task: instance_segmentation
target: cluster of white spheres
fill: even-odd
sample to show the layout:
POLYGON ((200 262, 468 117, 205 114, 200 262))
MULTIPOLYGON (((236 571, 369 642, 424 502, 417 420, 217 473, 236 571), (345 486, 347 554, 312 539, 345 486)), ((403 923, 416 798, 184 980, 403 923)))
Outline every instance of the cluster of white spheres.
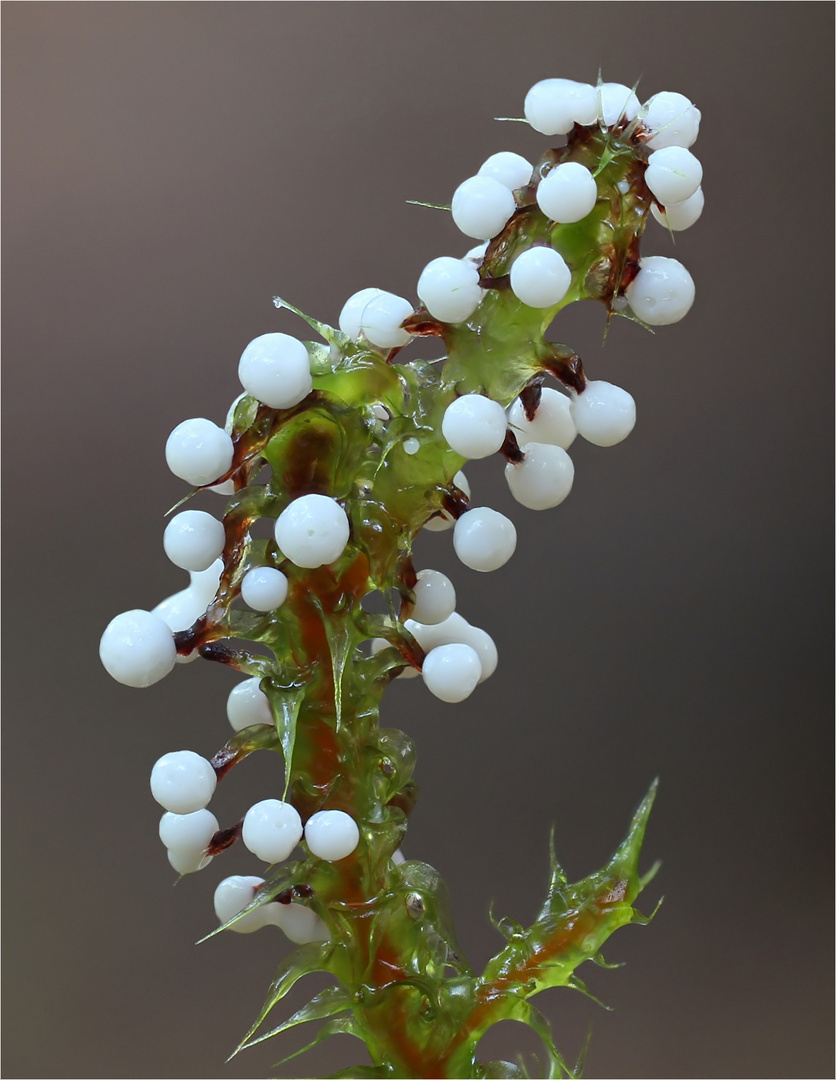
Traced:
POLYGON ((270 333, 260 336, 248 344, 241 356, 238 369, 239 380, 247 393, 272 408, 279 409, 289 408, 301 402, 312 390, 312 380, 308 353, 303 343, 297 339, 282 333, 270 333))
POLYGON ((525 98, 524 109, 525 118, 534 129, 546 135, 567 135, 574 125, 589 126, 601 121, 607 127, 611 127, 623 120, 632 121, 638 113, 640 106, 638 99, 631 88, 619 83, 602 83, 597 86, 559 78, 551 78, 540 81, 531 88, 525 98))
POLYGON ((172 867, 180 874, 192 873, 202 869, 210 863, 212 857, 206 855, 206 850, 212 838, 219 829, 217 818, 207 809, 203 808, 190 813, 179 814, 168 811, 162 816, 159 826, 159 835, 168 852, 168 858, 172 867))
POLYGON ((177 654, 172 631, 164 619, 159 614, 137 609, 117 615, 107 626, 100 641, 99 655, 103 665, 112 678, 125 685, 137 688, 143 688, 158 682, 172 670, 176 662, 177 654))
POLYGON ((453 323, 461 322, 470 317, 479 305, 483 295, 479 282, 479 272, 473 262, 465 258, 440 257, 431 261, 422 272, 417 285, 417 293, 422 302, 432 316, 442 322, 453 323))
POLYGON ((681 203, 692 197, 700 187, 703 175, 703 170, 700 162, 688 149, 677 146, 670 146, 651 152, 644 178, 649 189, 660 203, 665 206, 681 203))
POLYGON ((163 539, 164 549, 169 559, 177 566, 185 570, 198 572, 207 570, 222 554, 225 542, 225 532, 223 523, 206 512, 198 510, 186 510, 175 515, 166 526, 163 539))
POLYGON ((355 341, 362 335, 374 346, 384 349, 403 347, 411 340, 411 334, 400 326, 413 312, 413 305, 404 298, 378 288, 366 288, 352 295, 345 303, 340 313, 339 324, 340 330, 355 341))
POLYGON ((231 436, 222 428, 205 418, 192 418, 181 423, 171 432, 166 443, 165 454, 168 466, 174 475, 195 487, 207 486, 230 470, 233 459, 234 449, 231 436))
POLYGON ((648 325, 667 325, 677 322, 685 316, 692 306, 695 295, 694 281, 687 269, 677 260, 660 256, 652 256, 639 259, 639 271, 624 293, 634 314, 648 325))
POLYGON ((484 395, 474 393, 463 395, 455 399, 446 409, 442 421, 442 434, 452 449, 466 458, 475 459, 487 457, 499 450, 506 438, 507 422, 505 411, 499 403, 484 395))
POLYGON ((573 395, 571 410, 578 432, 588 441, 598 446, 607 447, 619 443, 629 435, 636 423, 636 408, 634 399, 626 390, 602 380, 587 381, 583 392, 573 395))
POLYGON ((245 603, 254 610, 264 612, 275 610, 283 604, 287 597, 288 591, 288 580, 285 574, 273 567, 261 566, 250 569, 244 576, 241 582, 241 595, 245 603))
POLYGON ((479 507, 467 511, 458 518, 454 526, 453 543, 456 554, 463 564, 476 571, 488 572, 498 569, 507 563, 516 549, 517 535, 513 523, 499 512, 487 507, 479 507))
POLYGON ((428 625, 413 619, 406 620, 404 625, 425 651, 426 655, 421 674, 428 689, 438 698, 451 703, 461 701, 470 695, 478 684, 491 676, 497 668, 498 658, 496 646, 489 634, 481 628, 473 626, 458 613, 452 612, 443 622, 428 625))
POLYGON ((552 306, 563 300, 571 284, 571 271, 560 253, 550 247, 538 245, 527 249, 517 256, 511 266, 510 275, 511 290, 517 298, 530 307, 543 308, 552 306))
POLYGON ((349 521, 345 511, 338 501, 326 495, 310 494, 294 499, 279 515, 275 525, 275 539, 281 552, 295 565, 305 568, 316 568, 333 562, 341 556, 348 542, 350 531, 349 521))
POLYGON ((207 806, 214 793, 217 781, 216 773, 210 762, 193 751, 183 750, 166 754, 157 761, 152 770, 150 784, 153 797, 166 810, 178 815, 191 814, 207 806))
MULTIPOLYGON (((298 903, 280 903, 266 902, 256 907, 230 924, 229 929, 239 933, 250 933, 270 924, 279 927, 292 942, 299 944, 328 940, 329 935, 324 923, 310 908, 298 903)), ((214 907, 216 915, 222 925, 231 921, 252 903, 258 890, 264 883, 264 879, 256 876, 233 875, 220 882, 214 893, 214 907)))

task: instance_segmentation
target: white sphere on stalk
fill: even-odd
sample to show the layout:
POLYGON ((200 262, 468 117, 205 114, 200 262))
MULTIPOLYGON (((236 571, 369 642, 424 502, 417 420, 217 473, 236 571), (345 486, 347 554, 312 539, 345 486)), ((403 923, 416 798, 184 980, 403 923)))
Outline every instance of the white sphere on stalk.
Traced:
POLYGON ((478 507, 464 513, 456 522, 454 529, 454 548, 459 559, 469 568, 482 572, 490 572, 503 566, 512 556, 516 547, 517 534, 514 525, 507 517, 489 507, 478 507))
POLYGON ((503 184, 490 176, 474 176, 463 182, 454 193, 451 206, 453 220, 462 233, 475 239, 488 240, 497 235, 503 228, 516 209, 516 203, 512 192, 503 184))
POLYGON ((574 477, 574 466, 567 452, 559 446, 531 442, 525 445, 523 460, 517 463, 508 462, 505 469, 505 477, 512 495, 522 505, 534 510, 541 510, 555 507, 565 500, 571 490, 574 477))
POLYGON ((279 409, 290 408, 304 399, 312 391, 312 380, 308 353, 303 343, 292 336, 282 333, 268 333, 255 339, 246 346, 239 361, 238 374, 239 380, 248 394, 272 408, 279 409))
POLYGON ((175 665, 177 654, 171 629, 160 615, 139 609, 135 609, 116 616, 107 626, 100 641, 99 653, 103 666, 116 681, 135 688, 144 688, 157 682, 168 674, 175 665))
POLYGON ((658 256, 640 258, 638 274, 625 290, 625 295, 634 314, 648 325, 669 325, 682 319, 690 309, 695 299, 695 287, 693 279, 685 267, 675 259, 658 256))
POLYGON ((193 418, 182 422, 171 432, 166 443, 165 454, 168 467, 174 475, 195 487, 208 485, 230 470, 235 450, 231 437, 223 428, 204 418, 193 418))
POLYGON ((342 506, 332 497, 316 494, 309 494, 295 499, 280 513, 275 526, 275 539, 282 553, 297 566, 305 568, 315 568, 336 561, 342 554, 348 542, 350 531, 348 518, 342 506))

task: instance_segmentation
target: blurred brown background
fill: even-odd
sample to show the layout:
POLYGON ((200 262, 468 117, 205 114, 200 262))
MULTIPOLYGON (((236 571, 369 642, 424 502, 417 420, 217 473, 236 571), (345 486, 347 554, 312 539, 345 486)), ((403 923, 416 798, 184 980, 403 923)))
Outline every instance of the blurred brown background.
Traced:
MULTIPOLYGON (((162 552, 163 512, 184 493, 162 459, 167 433, 188 415, 224 420, 242 347, 258 333, 303 327, 270 304, 274 292, 332 322, 349 293, 372 283, 410 297, 425 262, 470 247, 445 214, 407 205, 406 198, 444 202, 492 151, 509 148, 536 158, 548 142, 523 125, 494 123, 493 116, 520 116, 527 87, 547 75, 641 83, 640 96, 677 89, 700 105, 707 208, 700 224, 672 241, 651 222, 643 252, 678 256, 697 279, 697 302, 687 319, 652 336, 617 319, 604 349, 599 307, 564 314, 553 333, 579 350, 591 375, 624 384, 638 400, 639 424, 628 442, 609 450, 576 444, 576 489, 563 507, 538 515, 511 502, 495 461, 469 468, 475 498, 511 514, 521 532, 517 556, 487 578, 454 564, 449 533, 427 537, 420 561, 454 573, 462 613, 496 636, 500 670, 465 705, 443 706, 414 681, 391 689, 384 720, 418 739, 421 795, 405 850, 438 866, 450 883, 462 946, 477 966, 499 945, 486 910, 530 921, 544 894, 549 826, 572 876, 603 864, 653 776, 662 777, 645 856, 665 863, 642 905, 667 898, 651 928, 620 931, 605 953, 627 969, 581 972, 614 1014, 564 990, 539 999, 570 1058, 593 1020, 588 1077, 818 1077, 831 1075, 831 256, 832 152, 831 5, 822 3, 5 3, 3 11, 5 318, 5 1071, 6 1077, 237 1077, 271 1075, 271 1063, 304 1040, 295 1034, 222 1064, 253 1016, 285 945, 272 930, 192 944, 213 927, 212 890, 223 875, 259 872, 255 858, 235 850, 173 889, 147 784, 151 765, 163 752, 185 746, 210 755, 227 737, 224 704, 232 673, 197 662, 143 693, 112 683, 97 661, 98 636, 115 613, 152 605, 184 584, 162 552)), ((227 822, 277 789, 273 762, 250 761, 212 805, 227 822)), ((317 1076, 365 1058, 360 1044, 341 1038, 278 1072, 317 1076)), ((522 1027, 492 1034, 491 1054, 537 1047, 522 1027)))

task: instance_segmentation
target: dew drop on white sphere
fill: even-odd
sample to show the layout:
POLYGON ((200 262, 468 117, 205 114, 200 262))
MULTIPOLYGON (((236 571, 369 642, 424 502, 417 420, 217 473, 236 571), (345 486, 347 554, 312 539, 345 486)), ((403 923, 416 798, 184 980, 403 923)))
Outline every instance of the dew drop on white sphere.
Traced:
POLYGON ((433 260, 424 268, 417 284, 417 294, 431 315, 442 322, 453 323, 462 322, 471 316, 481 301, 484 292, 479 285, 479 272, 471 261, 449 257, 441 257, 433 260))
POLYGON ((479 507, 468 511, 456 521, 453 540, 456 553, 462 563, 472 569, 483 572, 488 572, 498 569, 508 561, 515 550, 517 537, 514 525, 507 517, 489 507, 479 507))
POLYGON ((513 261, 510 272, 510 282, 512 291, 524 304, 536 308, 545 308, 559 303, 565 296, 571 284, 571 272, 561 254, 550 247, 538 245, 525 250, 513 261))
POLYGON ((703 173, 701 162, 688 150, 675 145, 652 152, 649 158, 645 178, 648 187, 661 204, 666 206, 683 202, 693 196, 701 184, 703 173))
POLYGON ((242 840, 247 849, 264 861, 271 864, 281 862, 287 859, 300 840, 303 832, 301 820, 297 811, 291 804, 275 799, 266 799, 249 808, 244 818, 242 833, 242 840))
POLYGON ((507 187, 491 177, 485 176, 474 176, 463 182, 456 190, 453 196, 451 207, 453 219, 457 227, 466 235, 478 240, 488 240, 497 235, 503 228, 516 209, 515 197, 507 187))
POLYGON ((702 187, 698 187, 696 191, 691 197, 680 203, 666 205, 664 214, 656 203, 651 203, 651 212, 656 221, 673 231, 682 231, 692 226, 700 217, 703 211, 705 202, 702 187))
POLYGON ((504 442, 507 428, 507 419, 504 410, 500 404, 481 394, 466 394, 454 400, 445 411, 442 423, 442 433, 452 449, 466 458, 475 459, 487 457, 498 451, 504 442))
POLYGON ((528 420, 522 401, 517 397, 508 410, 508 421, 521 449, 529 442, 546 443, 568 449, 574 441, 577 431, 572 417, 570 399, 564 394, 550 387, 542 387, 540 398, 533 420, 528 420))
POLYGON ((468 698, 479 682, 482 674, 482 670, 478 655, 471 646, 461 643, 452 643, 433 648, 426 656, 422 669, 422 676, 425 684, 433 695, 448 703, 457 703, 468 698))
POLYGON ((531 127, 545 135, 567 134, 576 123, 585 126, 595 123, 598 113, 598 101, 596 91, 592 85, 559 78, 541 80, 531 88, 525 98, 524 114, 531 127))
POLYGON ((181 423, 171 432, 166 444, 165 455, 168 466, 173 474, 195 487, 207 485, 229 471, 233 459, 234 449, 230 435, 211 421, 204 418, 192 418, 181 423))
POLYGON ((526 445, 521 463, 508 463, 504 471, 512 496, 522 505, 534 510, 542 510, 555 507, 565 500, 571 490, 574 477, 574 467, 571 459, 565 450, 558 446, 531 442, 526 445))
POLYGON ((192 751, 184 750, 166 754, 155 763, 151 775, 151 791, 155 800, 167 810, 175 814, 190 814, 205 807, 211 799, 217 782, 216 774, 210 762, 192 751))
POLYGON ((538 205, 544 214, 552 220, 564 223, 572 223, 582 220, 592 211, 596 203, 598 195, 596 182, 589 169, 577 162, 565 162, 552 169, 538 185, 536 195, 538 205))
POLYGON ((295 565, 305 568, 315 568, 333 562, 341 556, 348 542, 350 531, 349 521, 344 509, 335 499, 320 494, 310 494, 298 498, 291 502, 279 516, 275 526, 275 539, 282 553, 295 565))
POLYGON ((580 435, 593 444, 604 447, 615 445, 627 437, 634 428, 636 420, 636 408, 634 399, 626 390, 602 380, 587 381, 584 391, 573 398, 572 411, 580 435))
POLYGON ((228 696, 227 705, 227 715, 233 730, 240 731, 249 726, 260 724, 274 724, 274 719, 268 698, 260 688, 260 678, 254 677, 243 681, 234 687, 228 696))
POLYGON ((353 818, 347 813, 337 810, 323 810, 311 816, 306 823, 304 831, 305 840, 310 851, 316 857, 332 862, 345 858, 355 850, 359 841, 359 829, 353 818))
POLYGON ((286 599, 288 591, 288 578, 280 571, 271 567, 255 567, 247 572, 241 582, 241 595, 245 603, 254 610, 264 612, 272 611, 281 606, 286 599))
POLYGON ((491 177, 512 191, 524 187, 530 182, 533 170, 532 164, 526 159, 520 155, 509 151, 503 151, 491 155, 479 168, 478 175, 491 177))
POLYGON ((171 629, 160 615, 137 609, 117 615, 107 626, 100 641, 99 655, 105 669, 116 681, 131 687, 142 688, 152 685, 167 675, 174 667, 177 654, 171 629))
POLYGON ((303 343, 292 336, 282 333, 269 333, 256 338, 246 346, 239 361, 238 374, 239 380, 248 394, 272 408, 286 409, 301 402, 312 390, 312 382, 308 352, 303 343))
POLYGON ((186 570, 198 572, 207 570, 223 552, 225 541, 225 532, 223 523, 208 513, 198 510, 186 510, 175 515, 166 526, 163 539, 165 553, 174 565, 186 570))
POLYGON ((693 279, 685 267, 675 259, 658 256, 640 258, 638 274, 624 292, 634 314, 649 325, 667 325, 677 322, 687 314, 693 304, 695 296, 695 287, 693 279))

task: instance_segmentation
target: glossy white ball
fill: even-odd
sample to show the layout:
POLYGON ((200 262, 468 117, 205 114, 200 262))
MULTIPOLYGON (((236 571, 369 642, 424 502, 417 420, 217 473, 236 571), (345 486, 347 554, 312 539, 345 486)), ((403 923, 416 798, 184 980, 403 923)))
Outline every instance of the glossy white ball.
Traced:
POLYGON ((563 223, 574 223, 588 216, 596 204, 598 195, 597 184, 589 169, 577 162, 565 162, 550 170, 537 187, 536 198, 539 207, 549 219, 563 223))
POLYGON ((330 936, 326 925, 322 919, 314 912, 303 904, 291 902, 290 904, 284 904, 274 903, 267 906, 272 909, 270 913, 270 921, 281 929, 290 941, 299 945, 328 940, 330 936))
POLYGON ((604 125, 609 128, 623 121, 630 122, 637 116, 640 108, 640 103, 635 93, 628 87, 623 84, 613 83, 603 83, 596 88, 598 99, 599 116, 603 121, 604 125))
POLYGON ((574 477, 574 467, 571 459, 565 450, 555 445, 533 442, 526 444, 523 461, 517 463, 507 463, 505 470, 505 477, 512 495, 520 504, 534 510, 542 510, 552 508, 562 503, 571 491, 574 477))
MULTIPOLYGON (((166 623, 172 632, 176 633, 190 628, 199 617, 205 613, 207 606, 195 592, 189 587, 163 600, 152 609, 152 613, 160 616, 166 623)), ((179 662, 187 658, 178 655, 175 659, 179 662)))
POLYGON ((445 411, 442 423, 442 434, 452 449, 466 458, 475 459, 484 458, 498 451, 504 442, 507 428, 507 420, 504 409, 499 403, 481 394, 466 394, 454 400, 445 411))
POLYGON ((274 409, 287 409, 301 402, 312 391, 312 380, 308 353, 303 343, 292 336, 282 333, 268 333, 255 339, 246 346, 239 361, 238 374, 239 380, 248 394, 274 409))
POLYGON ((285 861, 302 838, 303 829, 299 814, 291 804, 275 799, 266 799, 249 808, 244 818, 242 833, 242 840, 247 849, 264 861, 271 864, 285 861))
POLYGON ((288 579, 282 572, 272 567, 265 566, 252 568, 244 576, 241 583, 241 595, 245 603, 254 610, 264 612, 272 611, 281 606, 287 598, 288 590, 288 579))
POLYGON ((692 226, 700 217, 703 211, 705 202, 702 187, 698 187, 695 193, 683 202, 674 204, 666 204, 664 213, 655 202, 651 204, 651 212, 656 221, 673 231, 682 231, 692 226))
POLYGON ((524 187, 530 182, 533 170, 532 164, 526 159, 520 155, 509 151, 503 151, 491 155, 480 167, 477 175, 490 177, 496 180, 511 191, 524 187))
POLYGON ((203 849, 192 847, 170 847, 167 851, 168 860, 173 869, 181 876, 199 871, 207 867, 212 861, 213 857, 207 855, 203 849))
POLYGON ((458 613, 454 612, 443 622, 433 625, 426 625, 411 619, 405 621, 404 626, 426 652, 443 645, 457 643, 469 645, 476 652, 481 664, 480 683, 493 674, 498 664, 498 652, 492 638, 482 629, 472 625, 458 613))
POLYGON ((230 470, 235 450, 230 434, 206 418, 192 418, 181 423, 171 432, 166 443, 165 454, 168 467, 174 475, 195 487, 207 486, 230 470))
POLYGON ((166 555, 177 566, 186 570, 198 572, 207 570, 223 552, 225 541, 225 532, 223 522, 202 510, 186 510, 175 515, 168 523, 164 531, 163 544, 166 555))
POLYGON ((470 568, 482 572, 494 571, 504 565, 512 556, 516 546, 517 535, 514 525, 507 517, 489 507, 478 507, 464 513, 455 523, 453 541, 456 553, 461 562, 470 568))
POLYGON ((159 825, 159 834, 161 842, 168 848, 192 848, 204 851, 219 828, 218 819, 206 808, 187 814, 178 814, 167 812, 162 816, 159 825))
POLYGON ((361 332, 362 315, 365 308, 369 302, 383 291, 377 288, 365 288, 353 294, 345 303, 340 313, 338 324, 341 331, 354 340, 358 338, 361 332))
POLYGON ((530 307, 545 308, 559 303, 565 296, 571 284, 571 271, 560 253, 550 247, 537 245, 524 251, 512 262, 510 273, 510 282, 512 291, 517 298, 530 307))
POLYGON ((516 209, 516 203, 512 192, 503 184, 490 176, 474 176, 463 182, 456 190, 453 196, 451 207, 453 219, 457 227, 466 235, 476 239, 487 240, 497 235, 503 228, 516 209))
POLYGON ((583 392, 573 397, 572 410, 578 431, 586 440, 596 445, 604 447, 615 445, 627 437, 634 428, 636 420, 636 408, 634 399, 626 390, 602 380, 588 381, 583 392))
POLYGON ((353 818, 347 813, 337 810, 323 810, 311 816, 305 825, 304 834, 306 843, 310 851, 315 857, 332 862, 338 861, 350 855, 355 849, 359 841, 359 829, 353 818))
POLYGON ((640 260, 638 273, 624 293, 634 314, 648 325, 667 325, 677 322, 687 314, 693 304, 695 296, 695 287, 693 279, 685 267, 675 259, 651 255, 640 260))
POLYGON ((567 134, 576 123, 586 127, 596 122, 598 111, 598 101, 596 91, 592 85, 559 78, 549 78, 536 83, 529 91, 525 98, 524 109, 525 118, 534 129, 545 135, 567 134))
POLYGON ((382 349, 389 349, 404 346, 412 339, 410 333, 401 327, 401 323, 407 319, 414 311, 413 305, 407 300, 389 292, 380 291, 364 305, 360 320, 360 329, 370 343, 382 349))
MULTIPOLYGON (((214 893, 214 907, 216 916, 221 924, 226 923, 251 903, 257 889, 265 882, 261 877, 233 875, 220 882, 214 893)), ((269 920, 267 909, 273 905, 265 904, 237 920, 229 929, 239 933, 251 933, 266 925, 269 920)))
POLYGON ((442 322, 453 323, 461 322, 470 317, 479 305, 483 296, 483 291, 479 285, 479 272, 471 261, 449 257, 440 257, 429 262, 422 272, 417 285, 417 294, 431 315, 442 322))
POLYGON ((117 616, 107 625, 100 642, 99 653, 101 661, 107 671, 116 681, 128 686, 142 688, 152 685, 167 675, 174 667, 177 654, 171 630, 161 615, 134 608, 117 616))
POLYGON ((215 598, 224 568, 223 559, 217 559, 210 567, 203 571, 190 572, 190 589, 204 604, 204 609, 215 598))
POLYGON ((348 542, 350 531, 349 521, 344 508, 334 499, 326 495, 310 494, 295 499, 280 513, 275 526, 275 539, 282 553, 298 567, 313 568, 332 563, 341 556, 348 542))
POLYGON ((216 774, 210 762, 192 751, 184 750, 166 754, 157 761, 152 770, 150 784, 153 798, 167 810, 174 814, 190 814, 206 807, 214 793, 217 782, 216 774))
POLYGON ((457 703, 468 698, 479 682, 482 674, 482 667, 477 653, 471 646, 461 643, 453 643, 438 646, 427 653, 422 668, 422 677, 425 684, 433 695, 448 703, 457 703))
POLYGON ((508 409, 508 422, 521 448, 530 442, 545 443, 568 449, 575 439, 577 432, 572 416, 570 399, 564 394, 550 387, 543 387, 533 420, 528 420, 522 401, 518 397, 508 409))
POLYGON ((456 595, 454 585, 447 576, 440 572, 430 569, 418 571, 416 584, 414 588, 415 602, 411 615, 416 621, 429 625, 434 625, 444 621, 454 612, 456 604, 456 595))
POLYGON ((240 731, 249 726, 260 724, 274 724, 274 718, 268 698, 260 688, 260 678, 254 677, 241 682, 232 689, 227 700, 227 715, 233 730, 240 731))
POLYGON ((663 91, 652 96, 645 104, 642 125, 650 136, 647 141, 647 145, 654 150, 670 146, 690 147, 697 140, 701 116, 700 111, 684 95, 674 92, 663 91))
POLYGON ((693 196, 701 184, 703 173, 701 162, 688 150, 678 146, 670 146, 651 153, 645 175, 646 184, 659 202, 666 206, 683 202, 693 196))

